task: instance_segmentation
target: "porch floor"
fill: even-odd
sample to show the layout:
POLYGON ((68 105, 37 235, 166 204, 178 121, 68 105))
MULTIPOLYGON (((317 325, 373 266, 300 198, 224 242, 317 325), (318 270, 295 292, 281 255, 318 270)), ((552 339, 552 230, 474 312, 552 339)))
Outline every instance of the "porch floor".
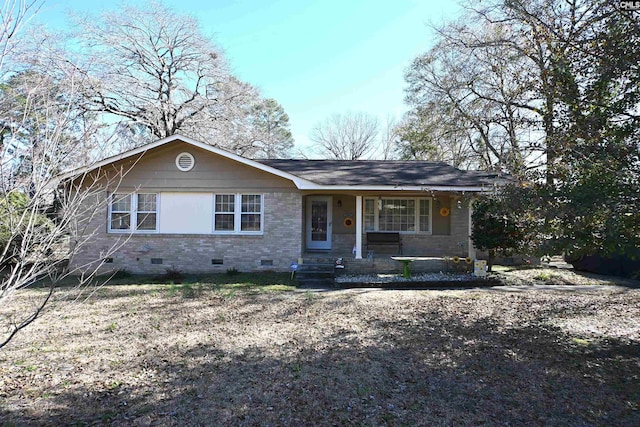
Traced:
MULTIPOLYGON (((306 258, 333 258, 334 260, 337 258, 351 259, 355 259, 355 254, 351 251, 327 250, 306 250, 301 257, 306 258)), ((399 252, 395 251, 383 252, 376 251, 372 251, 372 258, 389 258, 393 256, 402 256, 399 252)), ((363 251, 362 256, 363 259, 367 259, 369 254, 365 251, 363 251)))
MULTIPOLYGON (((404 267, 402 262, 391 259, 392 256, 401 256, 398 254, 392 253, 383 253, 375 252, 371 258, 355 259, 353 253, 348 253, 336 251, 306 251, 303 255, 303 263, 335 263, 337 258, 343 258, 343 269, 336 269, 336 274, 341 275, 367 274, 382 273, 402 273, 404 267)), ((462 262, 455 264, 441 257, 420 257, 422 258, 411 263, 411 272, 420 273, 467 271, 469 266, 462 262)))

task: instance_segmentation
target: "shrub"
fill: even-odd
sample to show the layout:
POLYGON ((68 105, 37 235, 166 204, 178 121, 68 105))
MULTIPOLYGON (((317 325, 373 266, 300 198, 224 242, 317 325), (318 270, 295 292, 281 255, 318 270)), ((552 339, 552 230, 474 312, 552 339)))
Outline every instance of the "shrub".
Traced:
POLYGON ((530 253, 536 249, 541 219, 535 217, 536 195, 534 191, 528 188, 514 185, 508 185, 495 194, 484 195, 474 202, 472 218, 473 222, 472 237, 474 244, 478 249, 487 250, 489 254, 488 268, 491 272, 494 256, 498 253, 506 256, 510 256, 516 253, 530 253))
POLYGON ((111 279, 124 279, 129 278, 133 275, 132 274, 124 268, 121 268, 116 271, 112 274, 111 279))
POLYGON ((177 269, 171 267, 167 267, 164 274, 158 278, 162 281, 168 283, 168 282, 177 284, 181 283, 184 278, 184 277, 181 271, 177 269))
POLYGON ((229 276, 234 276, 240 274, 240 271, 238 270, 234 267, 226 270, 226 274, 229 276))

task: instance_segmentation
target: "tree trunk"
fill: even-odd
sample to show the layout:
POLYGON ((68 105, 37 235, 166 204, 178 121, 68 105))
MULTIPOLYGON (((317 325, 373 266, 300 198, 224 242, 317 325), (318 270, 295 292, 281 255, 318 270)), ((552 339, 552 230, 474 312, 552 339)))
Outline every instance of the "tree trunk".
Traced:
POLYGON ((488 252, 487 270, 488 272, 492 272, 493 263, 495 258, 495 251, 494 249, 490 249, 488 252))

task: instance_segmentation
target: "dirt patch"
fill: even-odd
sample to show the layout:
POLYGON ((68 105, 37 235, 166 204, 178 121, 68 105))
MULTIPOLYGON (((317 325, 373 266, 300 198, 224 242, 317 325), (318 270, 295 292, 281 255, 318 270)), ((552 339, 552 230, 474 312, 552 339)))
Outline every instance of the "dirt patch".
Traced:
POLYGON ((196 294, 173 292, 169 286, 149 285, 122 286, 101 288, 88 302, 57 305, 0 353, 0 419, 20 425, 94 424, 99 425, 405 425, 640 425, 640 291, 617 287, 595 288, 588 292, 560 292, 529 289, 518 292, 497 289, 405 291, 355 289, 322 293, 218 291, 201 286, 196 294))

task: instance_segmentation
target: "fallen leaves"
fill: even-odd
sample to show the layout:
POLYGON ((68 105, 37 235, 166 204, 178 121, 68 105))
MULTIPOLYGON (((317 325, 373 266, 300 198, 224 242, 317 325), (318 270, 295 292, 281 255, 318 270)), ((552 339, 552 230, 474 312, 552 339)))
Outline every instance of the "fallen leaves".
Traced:
POLYGON ((348 290, 313 294, 297 292, 274 294, 238 292, 231 299, 204 288, 198 296, 185 299, 179 294, 171 295, 158 285, 106 287, 92 304, 74 304, 59 312, 50 311, 0 354, 0 418, 19 424, 62 424, 71 422, 116 425, 243 425, 362 424, 366 425, 435 424, 545 424, 578 425, 601 424, 640 425, 640 356, 640 291, 632 289, 596 288, 586 293, 530 288, 511 291, 494 289, 411 291, 348 290))

